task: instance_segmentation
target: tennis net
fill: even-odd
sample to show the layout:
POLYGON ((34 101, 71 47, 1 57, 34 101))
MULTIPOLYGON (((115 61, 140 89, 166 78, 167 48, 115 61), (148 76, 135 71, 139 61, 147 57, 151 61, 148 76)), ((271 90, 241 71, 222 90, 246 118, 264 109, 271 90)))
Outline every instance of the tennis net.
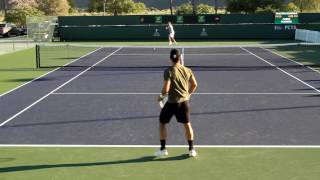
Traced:
POLYGON ((320 57, 320 44, 310 43, 305 43, 295 42, 297 43, 275 44, 264 44, 216 46, 176 46, 172 47, 166 46, 113 46, 81 44, 40 44, 36 46, 37 67, 84 67, 90 66, 90 62, 110 56, 106 62, 97 64, 95 69, 106 70, 120 70, 147 69, 151 69, 155 70, 164 68, 170 66, 168 62, 170 51, 173 47, 179 49, 183 56, 187 66, 198 68, 217 69, 216 59, 220 59, 224 61, 233 60, 233 61, 229 63, 231 67, 235 59, 239 57, 251 56, 256 53, 270 53, 275 52, 298 61, 308 61, 309 65, 318 66, 320 63, 317 57, 320 57))
POLYGON ((2 54, 11 53, 17 51, 26 49, 31 48, 33 48, 36 44, 36 43, 32 41, 24 37, 26 36, 20 36, 22 37, 17 37, 6 39, 1 39, 0 42, 0 55, 2 54))

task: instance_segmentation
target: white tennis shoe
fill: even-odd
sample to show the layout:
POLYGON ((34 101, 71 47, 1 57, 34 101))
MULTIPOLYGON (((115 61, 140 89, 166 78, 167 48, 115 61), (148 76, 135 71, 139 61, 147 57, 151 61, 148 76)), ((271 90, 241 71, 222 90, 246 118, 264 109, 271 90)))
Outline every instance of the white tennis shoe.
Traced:
POLYGON ((192 157, 196 157, 197 156, 197 152, 193 149, 189 151, 189 156, 192 157))
POLYGON ((161 157, 169 155, 168 154, 168 152, 165 148, 164 150, 160 150, 156 151, 154 155, 157 157, 161 157))

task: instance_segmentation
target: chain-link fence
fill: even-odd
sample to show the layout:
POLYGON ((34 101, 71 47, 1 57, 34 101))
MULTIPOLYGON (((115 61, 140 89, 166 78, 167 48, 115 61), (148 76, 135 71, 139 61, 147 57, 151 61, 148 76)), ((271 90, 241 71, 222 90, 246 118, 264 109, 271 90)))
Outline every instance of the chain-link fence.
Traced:
POLYGON ((27 35, 23 36, 18 36, 10 38, 0 38, 0 55, 3 54, 9 53, 29 48, 34 48, 37 43, 46 42, 51 42, 53 39, 54 32, 57 25, 57 17, 49 16, 43 16, 39 17, 27 17, 27 35))
POLYGON ((27 27, 27 33, 28 39, 31 39, 36 42, 50 42, 54 39, 53 38, 54 31, 57 25, 58 18, 55 16, 40 16, 38 17, 27 17, 26 21, 27 27))

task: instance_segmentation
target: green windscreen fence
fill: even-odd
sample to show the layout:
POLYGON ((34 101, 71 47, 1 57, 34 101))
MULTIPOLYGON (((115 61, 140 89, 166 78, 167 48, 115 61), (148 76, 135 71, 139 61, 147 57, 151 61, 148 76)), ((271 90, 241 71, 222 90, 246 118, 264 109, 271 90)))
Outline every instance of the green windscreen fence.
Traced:
POLYGON ((304 24, 309 23, 320 23, 320 13, 299 13, 299 22, 304 24))
POLYGON ((184 39, 189 40, 204 39, 208 40, 213 39, 294 39, 295 28, 307 28, 313 30, 318 30, 320 22, 320 13, 298 13, 293 23, 287 23, 286 17, 279 18, 279 22, 276 21, 277 15, 272 13, 260 14, 200 14, 195 16, 189 15, 179 15, 175 16, 167 15, 144 15, 122 16, 69 16, 58 17, 59 25, 59 35, 62 41, 93 41, 116 40, 152 40, 167 39, 168 33, 165 27, 167 22, 171 21, 174 25, 177 39, 184 39))
POLYGON ((270 13, 263 13, 259 14, 224 14, 220 16, 221 18, 220 23, 223 24, 228 24, 245 23, 273 23, 274 19, 274 14, 270 13))
MULTIPOLYGON (((243 38, 252 39, 287 39, 294 38, 294 32, 291 28, 286 28, 285 25, 281 25, 275 29, 275 26, 271 24, 232 24, 228 25, 175 25, 176 38, 181 39, 190 39, 188 40, 197 39, 245 39, 243 38)), ((168 33, 164 25, 111 25, 107 26, 76 27, 60 27, 61 39, 66 41, 87 40, 93 40, 97 41, 102 40, 136 40, 145 39, 149 40, 166 39, 168 35, 168 33)))

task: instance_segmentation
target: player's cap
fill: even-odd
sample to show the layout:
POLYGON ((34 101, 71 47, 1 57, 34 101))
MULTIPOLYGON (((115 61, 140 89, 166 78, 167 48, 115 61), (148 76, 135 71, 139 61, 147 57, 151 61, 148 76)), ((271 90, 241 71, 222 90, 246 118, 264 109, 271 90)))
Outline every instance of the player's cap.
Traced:
POLYGON ((172 61, 176 63, 177 62, 180 60, 181 55, 178 49, 172 49, 170 53, 170 58, 172 61))

